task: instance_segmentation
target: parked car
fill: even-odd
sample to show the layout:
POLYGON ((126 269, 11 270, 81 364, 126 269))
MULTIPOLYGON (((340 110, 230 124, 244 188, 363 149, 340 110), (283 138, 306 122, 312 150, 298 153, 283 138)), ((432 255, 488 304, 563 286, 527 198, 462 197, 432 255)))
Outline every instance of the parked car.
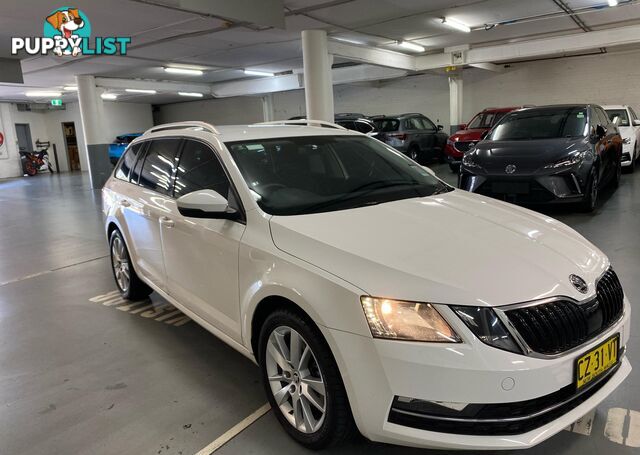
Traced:
POLYGON ((622 164, 623 168, 629 172, 634 172, 637 163, 640 158, 640 120, 633 109, 629 106, 621 105, 602 106, 612 122, 617 119, 616 123, 623 140, 622 164))
MULTIPOLYGON (((335 123, 347 129, 360 132, 372 136, 377 136, 377 129, 374 123, 366 116, 360 113, 337 113, 334 118, 335 123)), ((288 120, 302 120, 306 119, 306 116, 294 116, 288 120)))
POLYGON ((605 400, 632 371, 624 351, 630 336, 630 304, 608 258, 579 234, 559 222, 530 211, 453 188, 393 148, 358 132, 326 127, 267 125, 214 127, 201 121, 155 126, 131 144, 103 188, 103 209, 115 283, 125 299, 142 299, 153 290, 225 342, 259 364, 263 385, 276 417, 289 435, 308 448, 317 449, 345 440, 357 427, 367 438, 379 442, 451 449, 524 449, 550 438, 605 400))
POLYGON ((622 139, 616 127, 601 107, 596 105, 558 105, 523 109, 509 113, 489 132, 487 136, 463 157, 459 183, 460 188, 512 202, 524 204, 573 202, 580 204, 584 210, 591 211, 595 209, 600 189, 610 183, 616 185, 620 182, 622 147, 622 139))
POLYGON ((481 140, 481 136, 492 128, 506 114, 518 108, 519 107, 506 107, 504 108, 488 108, 475 115, 469 123, 465 125, 458 131, 448 138, 445 149, 450 168, 455 173, 459 172, 460 167, 460 163, 464 154, 478 142, 481 140))
POLYGON ((445 162, 445 155, 444 151, 448 135, 442 131, 444 126, 434 124, 431 120, 422 114, 414 113, 407 114, 371 117, 378 130, 377 138, 405 154, 415 161, 421 163, 426 163, 435 159, 441 162, 445 162))
POLYGON ((135 138, 139 137, 143 133, 131 133, 118 136, 116 138, 112 144, 109 144, 109 159, 114 166, 118 161, 127 147, 135 138))
POLYGON ((365 115, 357 113, 341 113, 335 115, 335 123, 345 128, 363 133, 372 136, 376 137, 378 132, 374 123, 365 115))

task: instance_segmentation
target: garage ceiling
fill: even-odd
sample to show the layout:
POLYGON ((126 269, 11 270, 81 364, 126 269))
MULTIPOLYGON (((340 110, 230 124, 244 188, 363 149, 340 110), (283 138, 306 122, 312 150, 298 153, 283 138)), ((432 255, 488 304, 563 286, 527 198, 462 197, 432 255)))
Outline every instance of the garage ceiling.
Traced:
MULTIPOLYGON (((606 0, 429 0, 294 0, 274 1, 284 5, 284 29, 180 9, 181 0, 160 0, 112 1, 88 0, 80 5, 91 21, 93 35, 133 37, 128 56, 86 56, 78 58, 60 58, 52 56, 21 56, 25 85, 0 85, 0 100, 27 100, 24 94, 27 88, 57 88, 74 83, 74 74, 90 74, 111 78, 162 80, 201 83, 213 83, 247 78, 242 69, 248 68, 278 73, 299 70, 302 66, 300 31, 312 28, 326 29, 332 38, 359 42, 363 45, 407 53, 395 43, 399 40, 409 40, 426 47, 426 53, 440 53, 444 48, 468 44, 474 47, 514 42, 543 37, 640 24, 640 6, 637 0, 621 1, 619 6, 609 9, 606 0), (169 75, 161 68, 168 65, 181 65, 205 70, 203 77, 169 75), (462 33, 444 26, 439 18, 446 16, 458 20, 472 27, 471 33, 462 33), (571 11, 579 13, 572 17, 571 11)), ((41 36, 43 20, 52 9, 51 1, 4 0, 0 24, 0 57, 10 57, 11 36, 41 36)), ((156 95, 122 94, 120 101, 164 103, 186 100, 176 94, 163 92, 156 95)), ((65 93, 64 98, 68 101, 75 99, 75 93, 65 93)), ((244 0, 244 4, 260 4, 261 0, 244 0)))

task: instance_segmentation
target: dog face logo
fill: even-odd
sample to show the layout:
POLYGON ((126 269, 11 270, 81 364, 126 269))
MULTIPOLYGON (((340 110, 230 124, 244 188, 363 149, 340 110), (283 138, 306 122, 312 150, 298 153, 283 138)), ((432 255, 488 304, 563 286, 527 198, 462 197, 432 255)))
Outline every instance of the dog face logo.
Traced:
POLYGON ((90 35, 90 26, 88 20, 82 11, 76 8, 63 7, 53 11, 46 19, 44 28, 45 36, 56 39, 56 44, 52 51, 57 55, 60 56, 66 55, 77 56, 83 53, 82 40, 90 35))

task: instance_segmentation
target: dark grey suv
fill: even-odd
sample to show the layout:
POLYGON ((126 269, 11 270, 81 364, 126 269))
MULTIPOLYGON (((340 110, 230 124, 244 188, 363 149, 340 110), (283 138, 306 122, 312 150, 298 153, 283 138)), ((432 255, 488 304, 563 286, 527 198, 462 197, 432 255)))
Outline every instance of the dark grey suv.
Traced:
POLYGON ((622 139, 618 130, 600 106, 594 105, 559 105, 522 109, 507 114, 481 141, 463 156, 459 184, 462 189, 516 203, 527 204, 573 202, 581 204, 584 210, 591 211, 595 208, 600 188, 610 183, 618 184, 621 173, 622 139))
POLYGON ((436 159, 441 162, 445 162, 445 147, 448 135, 442 131, 443 126, 434 124, 430 119, 420 113, 409 113, 407 114, 371 117, 379 132, 376 138, 395 148, 421 164, 436 159))

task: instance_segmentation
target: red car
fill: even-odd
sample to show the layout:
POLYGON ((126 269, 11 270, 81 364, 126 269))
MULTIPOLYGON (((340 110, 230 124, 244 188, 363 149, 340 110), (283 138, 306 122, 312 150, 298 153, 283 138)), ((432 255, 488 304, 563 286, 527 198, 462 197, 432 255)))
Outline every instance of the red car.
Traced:
POLYGON ((445 150, 450 167, 453 172, 458 172, 463 155, 473 146, 481 140, 482 134, 489 130, 506 114, 521 107, 508 107, 504 108, 488 108, 477 114, 473 118, 467 125, 463 125, 461 130, 450 136, 446 143, 445 150))

